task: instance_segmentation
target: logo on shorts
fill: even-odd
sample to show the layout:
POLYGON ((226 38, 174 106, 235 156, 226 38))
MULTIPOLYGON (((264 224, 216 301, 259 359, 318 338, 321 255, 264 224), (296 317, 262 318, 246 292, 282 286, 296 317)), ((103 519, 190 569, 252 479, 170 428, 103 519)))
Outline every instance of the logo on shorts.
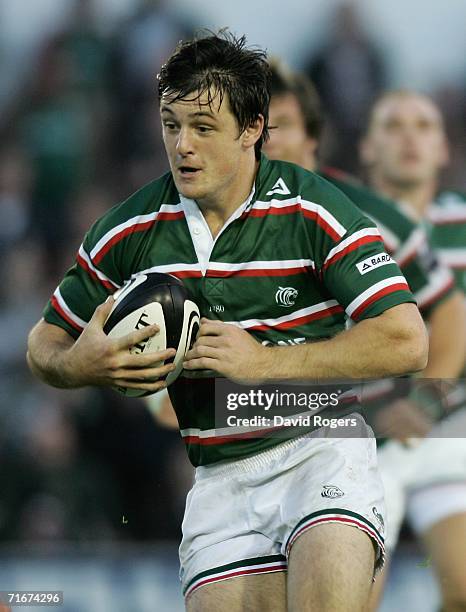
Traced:
POLYGON ((372 509, 372 511, 381 528, 384 529, 385 527, 385 525, 384 520, 382 516, 378 511, 378 509, 374 506, 372 509))
POLYGON ((338 487, 333 485, 324 485, 321 494, 322 497, 332 498, 338 498, 344 496, 344 492, 338 487))
POLYGON ((284 307, 288 307, 293 306, 298 295, 298 290, 291 287, 280 287, 280 285, 275 295, 275 297, 277 304, 284 307))

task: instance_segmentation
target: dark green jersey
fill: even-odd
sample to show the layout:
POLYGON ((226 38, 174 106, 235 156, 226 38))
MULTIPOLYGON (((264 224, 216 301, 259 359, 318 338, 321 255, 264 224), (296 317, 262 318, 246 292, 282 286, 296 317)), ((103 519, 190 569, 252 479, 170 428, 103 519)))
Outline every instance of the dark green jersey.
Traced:
MULTIPOLYGON (((397 304, 415 301, 404 277, 391 257, 387 255, 378 229, 343 193, 320 177, 292 164, 268 160, 263 155, 252 195, 228 221, 214 241, 195 202, 179 195, 170 172, 152 182, 103 216, 89 231, 78 253, 76 265, 71 268, 47 305, 44 315, 48 322, 63 327, 76 339, 99 303, 139 271, 168 272, 182 279, 196 300, 202 315, 232 323, 248 331, 259 341, 266 343, 296 343, 331 337, 345 329, 345 319, 350 316, 354 321, 376 316, 397 304)), ((169 389, 192 464, 199 465, 253 454, 280 442, 278 438, 252 436, 248 430, 216 432, 212 380, 179 378, 169 389)))
POLYGON ((448 191, 440 193, 433 204, 429 209, 427 215, 428 229, 432 243, 438 251, 441 259, 454 272, 457 284, 466 293, 466 194, 448 191))
MULTIPOLYGON (((368 189, 356 179, 342 172, 326 167, 320 174, 340 189, 367 215, 377 224, 385 243, 387 251, 393 256, 407 280, 423 316, 427 320, 436 307, 455 290, 454 278, 448 267, 435 252, 439 245, 439 237, 432 235, 429 240, 429 234, 421 224, 417 223, 394 201, 385 198, 368 189)), ((463 203, 463 244, 466 245, 466 203, 463 203)), ((463 250, 463 263, 466 269, 466 250, 463 250)), ((445 248, 448 248, 448 235, 445 231, 445 248)), ((448 233, 452 233, 451 226, 448 233)))

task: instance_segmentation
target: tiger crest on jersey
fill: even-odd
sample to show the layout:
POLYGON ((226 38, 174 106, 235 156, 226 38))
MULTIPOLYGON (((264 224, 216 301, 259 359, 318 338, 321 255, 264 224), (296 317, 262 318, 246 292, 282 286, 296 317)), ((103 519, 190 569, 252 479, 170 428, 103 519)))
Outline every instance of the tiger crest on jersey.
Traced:
POLYGON ((298 295, 298 290, 291 287, 279 287, 275 295, 276 302, 279 306, 288 307, 293 306, 298 295))

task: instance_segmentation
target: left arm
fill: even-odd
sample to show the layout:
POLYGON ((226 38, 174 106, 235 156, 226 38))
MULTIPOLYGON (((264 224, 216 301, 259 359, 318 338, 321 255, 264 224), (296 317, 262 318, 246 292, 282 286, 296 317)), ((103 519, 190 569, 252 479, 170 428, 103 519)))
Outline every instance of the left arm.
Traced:
POLYGON ((236 381, 276 379, 283 380, 345 378, 370 378, 396 376, 421 370, 426 366, 428 350, 427 332, 416 306, 408 302, 390 308, 378 316, 362 320, 349 329, 328 340, 290 347, 264 347, 243 330, 232 325, 217 321, 202 320, 200 330, 194 347, 186 356, 184 368, 189 370, 209 369, 236 381))

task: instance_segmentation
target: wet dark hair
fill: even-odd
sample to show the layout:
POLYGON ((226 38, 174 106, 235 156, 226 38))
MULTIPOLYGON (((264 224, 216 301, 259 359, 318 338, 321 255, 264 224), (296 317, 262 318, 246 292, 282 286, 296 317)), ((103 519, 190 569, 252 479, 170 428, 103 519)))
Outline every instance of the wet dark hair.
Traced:
POLYGON ((158 79, 158 94, 160 102, 163 95, 171 97, 171 101, 182 100, 194 101, 207 92, 209 108, 218 96, 219 108, 226 94, 231 111, 238 123, 240 133, 256 122, 261 114, 264 119, 264 126, 261 136, 255 145, 255 157, 259 160, 262 143, 268 139, 268 117, 270 97, 270 72, 266 52, 258 48, 247 48, 245 36, 238 38, 226 30, 222 30, 217 33, 208 32, 209 36, 197 37, 190 41, 180 42, 172 55, 162 67, 158 79), (192 92, 196 94, 194 98, 188 98, 192 92))
POLYGON ((321 135, 324 123, 320 100, 317 91, 312 83, 304 74, 291 71, 281 62, 277 58, 270 59, 271 77, 271 96, 277 96, 291 94, 295 96, 297 100, 304 119, 305 127, 307 135, 318 140, 321 135))

